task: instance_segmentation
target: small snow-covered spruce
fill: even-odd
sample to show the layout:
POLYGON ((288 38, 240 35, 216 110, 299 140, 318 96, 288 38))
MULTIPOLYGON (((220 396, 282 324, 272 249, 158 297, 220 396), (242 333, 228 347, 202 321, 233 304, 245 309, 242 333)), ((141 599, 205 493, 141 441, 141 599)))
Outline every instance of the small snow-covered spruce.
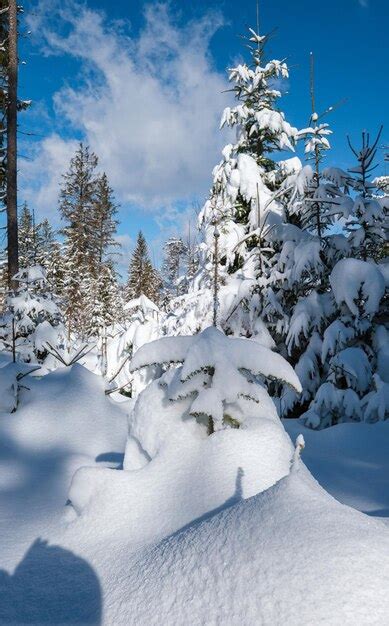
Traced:
POLYGON ((154 268, 150 259, 148 247, 146 240, 141 230, 138 234, 137 241, 128 269, 128 279, 125 291, 125 298, 127 301, 139 297, 143 294, 149 298, 153 302, 158 303, 161 284, 161 279, 156 269, 154 268))
POLYGON ((108 378, 110 383, 115 382, 115 388, 111 388, 107 393, 112 393, 114 389, 135 397, 145 388, 152 378, 155 368, 145 368, 140 372, 130 373, 128 364, 133 355, 142 345, 155 339, 160 335, 160 321, 162 313, 158 306, 142 293, 138 298, 132 299, 125 303, 123 308, 124 312, 123 322, 110 346, 109 353, 111 357, 108 364, 108 378))
POLYGON ((65 331, 62 320, 62 315, 48 284, 44 270, 39 265, 20 270, 15 279, 19 286, 16 292, 9 294, 6 300, 6 310, 1 322, 1 338, 5 349, 15 352, 17 359, 27 362, 43 362, 47 355, 47 342, 55 346, 63 345, 65 331))
POLYGON ((389 227, 386 204, 372 194, 376 184, 368 180, 375 167, 374 163, 378 143, 382 133, 382 126, 372 142, 369 133, 363 131, 361 144, 360 148, 355 148, 348 137, 349 146, 357 160, 357 165, 348 170, 351 175, 349 183, 357 194, 355 198, 352 214, 346 224, 346 228, 350 231, 350 243, 356 254, 364 260, 372 259, 377 260, 383 256, 383 250, 389 227))
POLYGON ((282 356, 250 339, 228 337, 216 327, 209 327, 197 335, 191 336, 165 337, 144 345, 135 354, 130 365, 130 371, 135 371, 143 367, 157 364, 165 365, 182 363, 181 366, 165 373, 160 379, 160 384, 165 390, 166 398, 173 402, 186 398, 190 398, 189 414, 208 426, 208 433, 228 427, 239 427, 253 415, 265 418, 274 417, 275 407, 265 385, 266 380, 278 380, 293 387, 297 392, 301 392, 301 386, 298 378, 293 369, 282 356), (253 412, 249 405, 253 402, 258 408, 253 412))
POLYGON ((282 185, 286 192, 280 199, 284 206, 284 223, 276 229, 272 235, 275 252, 266 286, 261 292, 263 303, 261 315, 282 353, 287 353, 291 363, 295 366, 303 385, 303 392, 299 397, 288 389, 282 395, 280 410, 284 416, 296 416, 306 409, 320 385, 323 373, 323 365, 320 359, 321 335, 335 311, 330 294, 329 276, 338 259, 350 255, 350 247, 345 234, 334 234, 330 227, 337 221, 339 216, 348 217, 354 203, 348 194, 347 183, 348 174, 344 179, 339 169, 334 175, 334 167, 321 171, 321 164, 330 147, 327 137, 331 134, 328 124, 322 123, 323 118, 333 111, 335 106, 330 107, 318 115, 316 108, 313 78, 313 55, 311 55, 311 97, 312 111, 308 127, 299 131, 298 137, 305 140, 305 151, 308 160, 314 163, 302 166, 296 158, 280 163, 280 168, 285 170, 286 176, 282 185))

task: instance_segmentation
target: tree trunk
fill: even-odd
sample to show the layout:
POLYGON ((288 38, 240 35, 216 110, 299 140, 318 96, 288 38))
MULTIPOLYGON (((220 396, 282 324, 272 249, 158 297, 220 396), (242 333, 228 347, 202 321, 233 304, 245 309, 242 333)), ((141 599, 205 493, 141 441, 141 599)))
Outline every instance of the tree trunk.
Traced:
POLYGON ((18 271, 19 267, 18 258, 18 232, 17 209, 17 89, 18 69, 17 46, 17 7, 16 0, 9 0, 9 26, 8 49, 9 60, 8 61, 8 92, 7 115, 7 206, 8 274, 8 282, 9 288, 15 288, 16 284, 13 278, 18 271))

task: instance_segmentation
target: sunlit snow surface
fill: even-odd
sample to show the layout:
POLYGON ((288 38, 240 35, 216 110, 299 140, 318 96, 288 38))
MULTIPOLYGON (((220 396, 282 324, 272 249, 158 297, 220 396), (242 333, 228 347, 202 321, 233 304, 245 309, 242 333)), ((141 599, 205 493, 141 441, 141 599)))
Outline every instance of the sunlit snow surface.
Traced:
POLYGON ((271 420, 256 431, 221 431, 192 445, 166 445, 149 464, 133 472, 119 470, 126 437, 125 403, 117 405, 104 396, 103 380, 78 366, 29 382, 16 414, 0 414, 0 623, 39 623, 168 624, 248 624, 295 625, 330 624, 386 624, 389 613, 389 529, 378 516, 389 516, 388 455, 389 423, 367 424, 345 424, 315 433, 293 420, 284 423, 293 440, 302 431, 307 445, 302 458, 323 487, 340 501, 371 514, 365 515, 338 503, 313 480, 304 466, 284 479, 293 447, 271 420), (87 465, 93 469, 81 471, 85 485, 78 483, 81 516, 65 505, 72 475, 77 468, 87 465))

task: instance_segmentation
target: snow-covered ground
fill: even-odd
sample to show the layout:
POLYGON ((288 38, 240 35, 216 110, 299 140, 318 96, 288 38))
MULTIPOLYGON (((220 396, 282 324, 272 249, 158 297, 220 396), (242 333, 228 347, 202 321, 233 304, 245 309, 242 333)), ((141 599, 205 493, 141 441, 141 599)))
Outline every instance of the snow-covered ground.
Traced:
POLYGON ((389 422, 379 422, 375 424, 357 423, 345 423, 319 431, 306 428, 297 420, 284 420, 284 425, 293 441, 299 433, 303 433, 306 444, 303 456, 306 465, 321 485, 339 501, 373 516, 379 516, 389 521, 389 422))
POLYGON ((283 422, 293 441, 301 431, 307 444, 302 459, 322 486, 318 485, 302 462, 288 475, 293 446, 276 422, 264 419, 256 430, 221 430, 208 437, 166 443, 149 463, 133 471, 120 470, 127 434, 127 402, 115 403, 104 395, 103 379, 78 365, 27 382, 17 413, 0 415, 0 623, 93 623, 133 625, 166 624, 269 624, 273 625, 350 624, 386 624, 389 613, 389 530, 383 521, 389 514, 389 458, 387 451, 389 424, 344 424, 321 431, 311 431, 294 420, 283 422), (66 502, 73 473, 84 465, 73 480, 70 495, 77 513, 66 502))
POLYGON ((1 565, 9 567, 15 566, 34 539, 47 536, 49 527, 60 522, 68 496, 71 477, 80 466, 94 464, 116 466, 121 463, 125 444, 127 427, 124 404, 115 404, 104 396, 104 379, 75 364, 72 368, 59 369, 40 379, 23 379, 29 390, 22 390, 20 404, 16 412, 11 414, 0 413, 0 521, 1 565))

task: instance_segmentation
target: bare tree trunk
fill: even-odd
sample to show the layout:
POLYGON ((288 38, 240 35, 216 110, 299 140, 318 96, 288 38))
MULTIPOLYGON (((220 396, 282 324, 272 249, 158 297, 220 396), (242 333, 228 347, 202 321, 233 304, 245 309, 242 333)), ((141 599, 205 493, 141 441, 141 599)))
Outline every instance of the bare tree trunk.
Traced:
POLYGON ((9 0, 9 25, 8 48, 8 92, 7 115, 7 227, 8 251, 8 280, 9 288, 16 288, 13 278, 19 269, 18 254, 18 232, 17 209, 17 91, 18 69, 17 46, 17 5, 16 0, 9 0))

